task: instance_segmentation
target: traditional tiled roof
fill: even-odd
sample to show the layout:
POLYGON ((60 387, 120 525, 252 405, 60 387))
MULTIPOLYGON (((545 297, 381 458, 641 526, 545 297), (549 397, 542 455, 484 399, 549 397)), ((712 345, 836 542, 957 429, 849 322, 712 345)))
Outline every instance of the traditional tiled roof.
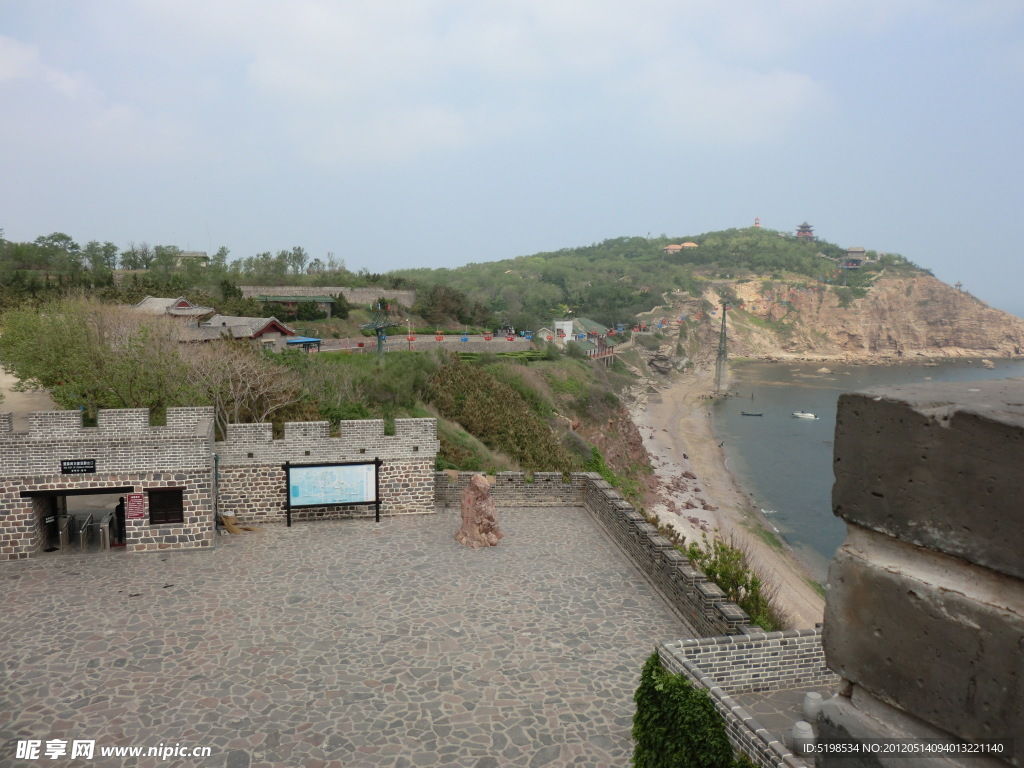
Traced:
POLYGON ((273 317, 266 318, 230 316, 216 314, 197 329, 204 338, 216 338, 223 335, 229 335, 235 338, 255 338, 266 332, 278 332, 288 336, 294 336, 296 332, 273 317))
POLYGON ((169 298, 148 296, 133 306, 135 310, 152 314, 165 314, 175 316, 197 317, 215 312, 215 308, 194 305, 183 297, 169 298))

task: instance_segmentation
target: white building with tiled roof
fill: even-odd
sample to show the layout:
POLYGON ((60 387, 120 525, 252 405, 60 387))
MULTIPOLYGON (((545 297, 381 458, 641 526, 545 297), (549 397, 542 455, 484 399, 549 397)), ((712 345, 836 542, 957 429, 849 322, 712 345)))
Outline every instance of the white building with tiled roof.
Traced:
POLYGON ((134 305, 134 309, 149 314, 168 315, 182 317, 199 317, 214 313, 215 308, 195 305, 183 297, 169 298, 147 296, 142 300, 134 305))

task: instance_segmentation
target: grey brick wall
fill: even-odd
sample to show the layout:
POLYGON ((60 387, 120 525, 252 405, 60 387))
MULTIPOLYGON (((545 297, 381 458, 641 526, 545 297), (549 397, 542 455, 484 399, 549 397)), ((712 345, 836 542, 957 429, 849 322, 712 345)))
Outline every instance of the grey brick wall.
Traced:
POLYGON ((367 305, 382 297, 386 298, 395 303, 410 307, 415 304, 417 296, 415 291, 378 288, 354 288, 330 286, 321 287, 303 286, 239 286, 244 298, 262 295, 293 296, 331 296, 342 294, 350 304, 367 305))
MULTIPOLYGON (((271 424, 230 425, 225 442, 213 443, 213 410, 209 408, 169 408, 165 427, 150 427, 146 409, 101 410, 96 427, 83 427, 80 411, 35 412, 29 415, 29 430, 13 433, 11 414, 0 414, 0 560, 31 558, 41 549, 40 512, 25 492, 132 487, 136 493, 157 488, 183 488, 184 523, 152 526, 147 519, 127 521, 127 549, 134 551, 212 546, 216 495, 224 513, 236 512, 242 520, 269 522, 283 519, 285 497, 283 463, 308 464, 382 460, 380 480, 382 514, 421 514, 434 512, 434 467, 438 444, 434 419, 396 420, 394 435, 385 435, 383 420, 343 422, 338 437, 330 437, 328 422, 287 423, 281 440, 273 440, 271 424), (95 474, 61 475, 61 459, 95 459, 95 474), (216 489, 214 475, 215 459, 218 465, 216 489)), ((371 507, 350 508, 310 509, 295 512, 293 519, 375 514, 371 507)))
POLYGON ((765 768, 798 768, 807 765, 803 759, 795 755, 733 699, 733 695, 747 692, 836 685, 840 678, 826 667, 820 628, 791 631, 683 640, 660 644, 657 649, 663 665, 670 672, 683 675, 694 685, 708 692, 717 711, 724 718, 729 739, 735 749, 748 755, 756 764, 765 768))
POLYGON ((112 409, 99 412, 97 427, 83 427, 80 411, 31 412, 27 432, 12 432, 10 413, 0 419, 0 560, 32 557, 41 549, 39 514, 31 498, 20 495, 26 492, 133 487, 136 492, 169 487, 184 488, 184 523, 173 525, 150 526, 147 520, 130 521, 127 542, 130 551, 211 546, 213 533, 213 501, 211 481, 213 433, 213 412, 211 408, 185 408, 168 410, 167 427, 150 427, 147 409, 112 409), (95 459, 96 473, 69 475, 61 474, 61 460, 69 459, 95 459))
MULTIPOLYGON (((284 463, 306 464, 372 461, 377 457, 383 460, 379 476, 382 514, 422 514, 435 512, 435 458, 439 448, 435 419, 397 419, 395 423, 395 435, 385 435, 383 420, 344 421, 340 425, 340 436, 331 437, 329 422, 297 422, 285 424, 284 439, 274 440, 270 424, 229 424, 226 440, 214 444, 219 463, 218 480, 219 509, 221 514, 234 515, 244 522, 266 523, 284 521, 286 497, 284 463)), ((351 507, 293 509, 292 520, 375 515, 373 508, 360 505, 351 507)))
MULTIPOLYGON (((582 506, 585 480, 581 474, 573 474, 566 483, 561 474, 556 472, 537 472, 530 475, 513 472, 502 472, 493 477, 492 494, 497 507, 549 507, 582 506)), ((462 493, 476 472, 452 472, 435 473, 435 504, 440 507, 460 507, 462 493)))

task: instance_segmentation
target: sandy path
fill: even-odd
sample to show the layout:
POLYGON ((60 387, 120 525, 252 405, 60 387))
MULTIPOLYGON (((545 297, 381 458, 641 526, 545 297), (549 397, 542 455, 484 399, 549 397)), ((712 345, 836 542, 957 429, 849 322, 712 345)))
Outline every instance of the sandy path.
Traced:
POLYGON ((686 537, 687 541, 700 540, 702 533, 718 530, 727 541, 731 538, 749 554, 752 564, 768 583, 777 583, 780 603, 791 618, 793 628, 812 627, 823 618, 824 600, 810 584, 808 572, 792 552, 771 546, 755 532, 766 524, 728 470, 726 456, 714 438, 707 400, 700 397, 712 390, 712 373, 705 372, 675 377, 659 384, 660 394, 641 395, 633 408, 633 418, 643 437, 667 502, 651 509, 662 524, 671 526, 686 537))
POLYGON ((12 389, 18 380, 12 375, 0 369, 0 391, 3 395, 3 400, 0 404, 0 412, 13 412, 13 431, 28 431, 28 413, 32 411, 53 410, 58 408, 46 391, 18 392, 12 389))

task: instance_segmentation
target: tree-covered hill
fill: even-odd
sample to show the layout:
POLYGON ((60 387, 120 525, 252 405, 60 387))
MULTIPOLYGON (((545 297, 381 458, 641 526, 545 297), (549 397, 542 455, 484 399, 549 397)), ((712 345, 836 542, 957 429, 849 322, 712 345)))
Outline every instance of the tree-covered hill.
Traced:
MULTIPOLYGON (((702 279, 762 276, 778 279, 792 278, 839 283, 838 264, 846 249, 823 240, 809 242, 781 232, 752 227, 671 238, 625 237, 585 246, 450 269, 397 270, 389 273, 419 286, 439 284, 454 287, 473 301, 490 307, 498 318, 519 327, 536 328, 551 321, 551 317, 572 314, 590 317, 605 324, 630 323, 636 315, 661 303, 663 292, 680 289, 699 296, 702 279), (698 246, 666 253, 665 246, 687 242, 698 246)), ((847 285, 854 287, 866 286, 881 270, 912 272, 922 271, 899 255, 866 252, 869 261, 860 271, 847 274, 847 285)))

